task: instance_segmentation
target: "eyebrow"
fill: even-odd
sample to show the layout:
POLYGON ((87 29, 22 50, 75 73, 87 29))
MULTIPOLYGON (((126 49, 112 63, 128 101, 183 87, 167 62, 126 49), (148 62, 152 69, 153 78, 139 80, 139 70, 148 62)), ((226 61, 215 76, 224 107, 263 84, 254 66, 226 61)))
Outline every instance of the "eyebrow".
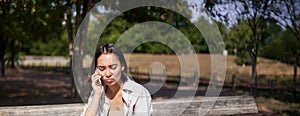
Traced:
MULTIPOLYGON (((110 66, 109 64, 108 67, 118 65, 119 64, 111 64, 110 66)), ((96 66, 99 67, 107 67, 107 66, 96 66)))

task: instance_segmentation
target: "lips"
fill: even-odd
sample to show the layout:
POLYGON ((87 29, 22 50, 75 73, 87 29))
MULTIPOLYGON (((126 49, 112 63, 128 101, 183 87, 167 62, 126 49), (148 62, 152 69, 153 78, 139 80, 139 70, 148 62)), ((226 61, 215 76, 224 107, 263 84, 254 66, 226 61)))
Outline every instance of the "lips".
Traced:
POLYGON ((105 79, 106 84, 107 83, 110 83, 114 81, 113 79, 105 79))

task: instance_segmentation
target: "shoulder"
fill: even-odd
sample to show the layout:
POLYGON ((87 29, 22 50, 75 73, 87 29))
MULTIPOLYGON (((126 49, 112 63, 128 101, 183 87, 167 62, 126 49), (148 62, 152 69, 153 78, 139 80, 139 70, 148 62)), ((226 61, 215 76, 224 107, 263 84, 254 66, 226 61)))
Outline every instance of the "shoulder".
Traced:
POLYGON ((123 86, 124 91, 127 91, 131 92, 135 94, 150 95, 147 89, 140 84, 135 82, 135 81, 128 79, 128 80, 124 82, 124 88, 123 86))

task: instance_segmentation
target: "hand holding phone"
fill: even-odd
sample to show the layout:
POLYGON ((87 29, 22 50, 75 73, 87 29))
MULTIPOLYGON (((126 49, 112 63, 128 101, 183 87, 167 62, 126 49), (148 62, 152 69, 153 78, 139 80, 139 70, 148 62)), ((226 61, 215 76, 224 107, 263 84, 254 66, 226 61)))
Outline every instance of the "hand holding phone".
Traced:
POLYGON ((99 70, 97 68, 91 78, 92 80, 92 87, 95 95, 96 94, 102 94, 103 92, 103 86, 101 82, 101 80, 102 76, 99 74, 99 70))

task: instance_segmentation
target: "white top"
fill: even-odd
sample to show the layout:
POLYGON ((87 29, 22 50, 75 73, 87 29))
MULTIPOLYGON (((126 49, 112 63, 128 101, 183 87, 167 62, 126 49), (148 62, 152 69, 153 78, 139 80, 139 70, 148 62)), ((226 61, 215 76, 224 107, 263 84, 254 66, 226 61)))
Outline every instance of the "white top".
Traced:
MULTIPOLYGON (((151 101, 151 97, 147 89, 145 88, 141 85, 131 80, 127 77, 127 81, 124 82, 124 85, 122 91, 122 97, 124 101, 124 116, 134 116, 132 115, 144 116, 151 115, 152 109, 151 101)), ((101 97, 97 113, 98 116, 108 116, 109 106, 109 100, 104 93, 101 97)), ((89 105, 92 100, 94 93, 93 95, 93 91, 92 91, 87 104, 85 104, 84 109, 81 115, 81 116, 85 116, 84 115, 89 105)))

